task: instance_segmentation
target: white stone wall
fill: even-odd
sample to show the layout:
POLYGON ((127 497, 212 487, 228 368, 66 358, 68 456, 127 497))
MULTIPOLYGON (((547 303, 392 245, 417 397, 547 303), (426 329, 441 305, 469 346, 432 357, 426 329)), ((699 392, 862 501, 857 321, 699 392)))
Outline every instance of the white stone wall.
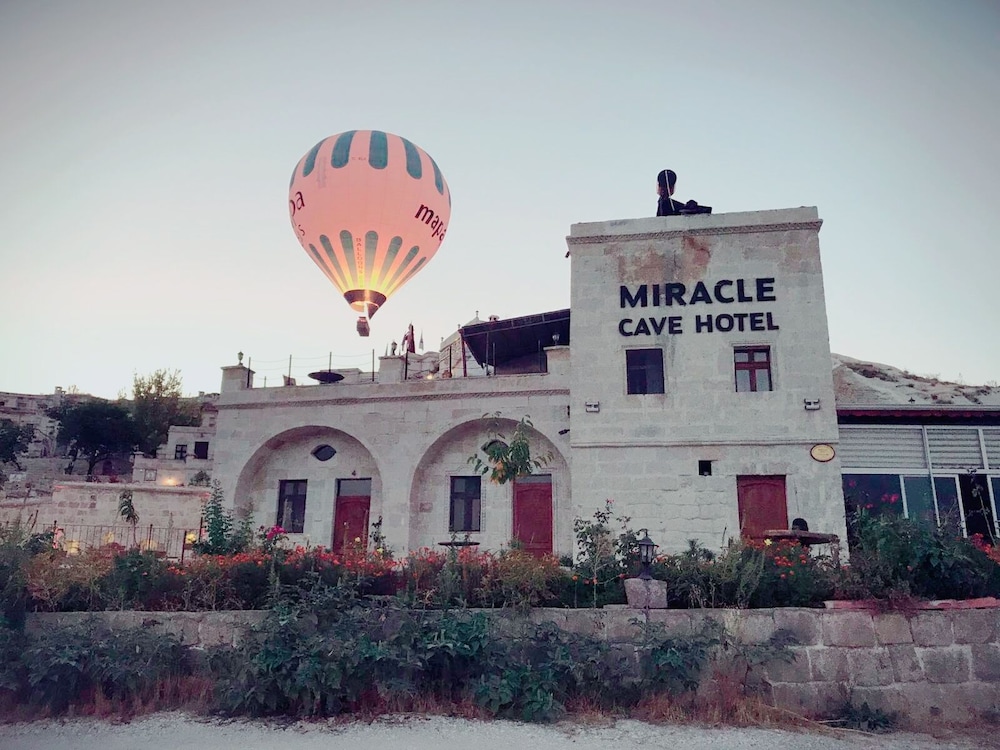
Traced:
POLYGON ((577 513, 586 517, 609 497, 618 500, 621 513, 632 516, 634 527, 646 526, 665 550, 677 550, 693 537, 713 548, 738 533, 736 477, 740 475, 786 474, 789 519, 803 516, 814 530, 845 535, 839 461, 820 464, 809 457, 810 448, 817 443, 837 444, 837 428, 818 238, 819 220, 814 208, 738 214, 657 218, 573 225, 568 242, 572 256, 571 381, 572 492, 577 513), (626 285, 634 296, 640 285, 684 283, 688 298, 699 280, 711 291, 721 279, 735 282, 723 289, 724 296, 735 296, 736 280, 744 279, 747 296, 756 296, 756 279, 768 279, 763 300, 654 306, 650 287, 646 307, 623 306, 619 287, 626 285), (734 346, 770 345, 774 391, 737 394, 734 383, 734 346), (665 388, 664 394, 630 395, 626 392, 626 348, 663 348, 665 388), (695 316, 762 312, 758 324, 770 314, 771 330, 696 332, 695 316), (669 321, 660 334, 634 335, 640 318, 675 317, 679 333, 670 333, 669 321), (712 477, 698 477, 698 460, 713 460, 712 477), (805 411, 804 399, 819 399, 820 410, 805 411))
MULTIPOLYGON (((451 474, 471 475, 467 459, 487 438, 483 414, 499 411, 512 424, 524 416, 530 416, 535 427, 534 444, 540 453, 554 452, 552 467, 556 550, 567 553, 573 548, 566 436, 558 435, 569 426, 567 376, 563 367, 561 372, 520 376, 263 388, 224 387, 219 403, 214 469, 230 503, 253 510, 255 523, 269 525, 276 519, 279 480, 307 479, 306 527, 300 540, 327 546, 331 543, 337 479, 372 478, 371 520, 383 515, 383 530, 390 545, 400 552, 449 540, 448 507, 451 474), (310 454, 322 442, 339 451, 329 462, 320 462, 310 454)), ((510 542, 512 487, 492 487, 484 480, 482 531, 472 536, 486 548, 495 549, 510 542)), ((229 374, 229 384, 245 384, 246 378, 229 374)))
MULTIPOLYGON (((253 389, 252 373, 241 366, 224 368, 214 449, 214 471, 232 504, 252 511, 259 526, 275 523, 280 480, 307 479, 308 487, 305 529, 300 540, 328 546, 332 539, 337 479, 372 478, 371 520, 381 515, 389 543, 400 552, 448 540, 449 477, 473 473, 467 461, 487 437, 481 415, 501 411, 508 430, 525 414, 535 423, 534 450, 553 453, 554 551, 573 551, 573 518, 587 517, 612 498, 634 528, 647 527, 665 551, 682 548, 691 537, 714 549, 738 534, 736 478, 742 475, 785 475, 788 518, 805 517, 812 530, 845 534, 839 460, 821 464, 810 457, 810 447, 819 443, 837 444, 837 429, 815 208, 741 214, 659 218, 575 225, 568 240, 572 255, 571 345, 549 348, 547 374, 403 381, 400 357, 382 357, 378 383, 351 377, 335 384, 253 389), (722 291, 733 296, 739 279, 753 300, 623 309, 619 286, 683 283, 690 292, 700 280, 712 290, 721 279, 733 282, 722 291), (626 394, 625 349, 633 347, 663 347, 666 393, 640 396, 626 394), (774 391, 735 393, 733 346, 770 345, 774 391), (695 315, 744 314, 748 330, 696 333, 695 315), (678 319, 655 336, 623 336, 648 317, 678 319), (319 462, 310 452, 324 442, 339 451, 331 461, 319 462), (712 476, 699 476, 700 460, 712 461, 712 476), (820 401, 819 410, 804 410, 805 399, 820 401)), ((483 483, 481 531, 471 536, 488 549, 510 542, 513 487, 483 483)))
POLYGON ((176 488, 113 483, 57 482, 52 488, 52 496, 30 499, 19 503, 11 502, 0 503, 0 523, 25 523, 34 522, 36 531, 56 525, 67 530, 67 540, 74 541, 73 529, 94 526, 120 527, 126 525, 119 515, 119 498, 123 490, 133 491, 133 504, 139 517, 140 532, 152 525, 158 529, 168 528, 198 531, 203 505, 209 494, 206 488, 176 488))

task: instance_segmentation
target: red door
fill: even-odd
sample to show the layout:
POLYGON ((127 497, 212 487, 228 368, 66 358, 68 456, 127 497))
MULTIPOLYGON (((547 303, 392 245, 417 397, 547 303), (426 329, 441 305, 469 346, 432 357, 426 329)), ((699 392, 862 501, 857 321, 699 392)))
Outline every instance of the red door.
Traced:
POLYGON ((367 546, 368 526, 370 511, 371 479, 358 480, 338 480, 338 495, 336 500, 332 549, 337 552, 356 547, 363 548, 367 546))
POLYGON ((768 529, 788 529, 788 517, 784 476, 737 476, 739 524, 742 537, 761 538, 768 529))
POLYGON ((514 480, 513 517, 513 538, 519 542, 524 550, 538 557, 552 553, 553 519, 551 475, 531 475, 514 480))

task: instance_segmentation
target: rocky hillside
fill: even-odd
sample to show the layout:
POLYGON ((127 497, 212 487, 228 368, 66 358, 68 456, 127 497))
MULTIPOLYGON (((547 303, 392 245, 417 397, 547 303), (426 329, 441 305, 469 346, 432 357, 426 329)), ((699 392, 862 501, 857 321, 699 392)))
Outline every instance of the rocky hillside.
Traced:
POLYGON ((858 404, 939 405, 991 406, 1000 407, 1000 386, 994 381, 987 385, 976 386, 949 382, 934 378, 916 375, 889 365, 862 361, 833 353, 833 380, 838 405, 858 404))

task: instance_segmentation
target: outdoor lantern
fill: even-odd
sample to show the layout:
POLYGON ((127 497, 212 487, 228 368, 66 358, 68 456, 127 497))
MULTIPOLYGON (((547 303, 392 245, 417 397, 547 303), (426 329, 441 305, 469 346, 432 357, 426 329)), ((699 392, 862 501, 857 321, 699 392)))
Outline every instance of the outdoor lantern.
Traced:
POLYGON ((642 565, 642 570, 639 576, 640 579, 647 580, 651 579, 650 567, 655 556, 655 551, 658 546, 648 537, 648 529, 640 529, 639 532, 642 536, 637 543, 639 550, 640 561, 642 565))

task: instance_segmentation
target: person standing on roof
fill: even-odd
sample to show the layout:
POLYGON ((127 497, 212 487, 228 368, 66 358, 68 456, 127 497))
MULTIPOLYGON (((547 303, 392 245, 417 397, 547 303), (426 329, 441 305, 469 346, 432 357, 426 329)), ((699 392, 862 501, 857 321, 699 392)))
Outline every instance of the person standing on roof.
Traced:
POLYGON ((657 211, 657 216, 666 216, 700 214, 710 214, 713 209, 708 206, 702 206, 693 200, 683 202, 676 200, 672 197, 674 192, 677 176, 673 170, 667 169, 661 171, 657 176, 657 192, 659 196, 657 211))
POLYGON ((657 176, 657 193, 659 197, 657 211, 657 216, 669 216, 678 214, 682 204, 674 202, 671 196, 674 192, 677 176, 673 170, 666 169, 661 171, 657 176))

